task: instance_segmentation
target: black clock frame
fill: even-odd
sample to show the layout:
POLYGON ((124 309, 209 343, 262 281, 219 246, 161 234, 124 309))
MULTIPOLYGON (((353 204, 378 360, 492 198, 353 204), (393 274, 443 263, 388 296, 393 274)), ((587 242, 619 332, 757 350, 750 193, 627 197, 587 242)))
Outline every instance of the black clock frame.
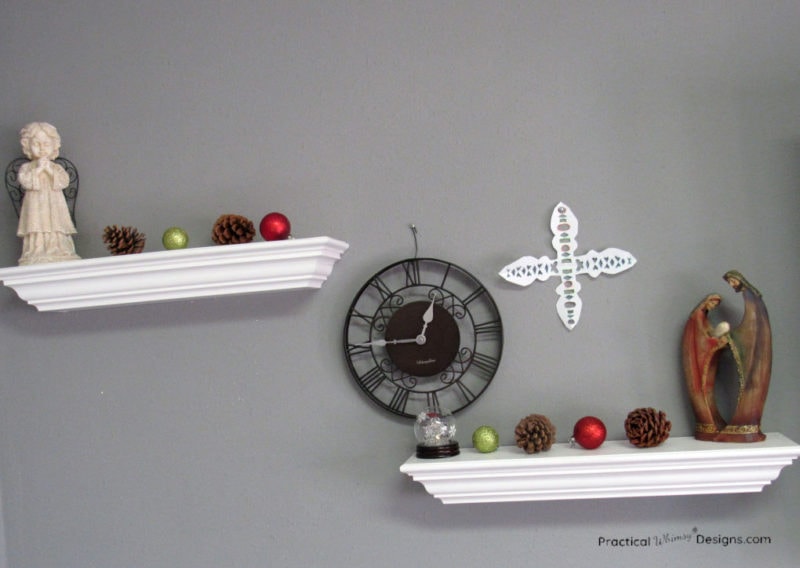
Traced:
POLYGON ((393 414, 412 419, 425 408, 437 405, 456 413, 471 405, 484 392, 495 376, 502 355, 503 343, 502 319, 496 304, 484 285, 468 271, 453 263, 433 258, 414 258, 399 260, 383 268, 367 280, 357 293, 348 310, 344 326, 344 349, 349 370, 359 387, 372 401, 393 414), (371 342, 396 339, 387 333, 391 327, 398 328, 396 314, 410 311, 413 305, 417 314, 433 300, 437 313, 431 325, 431 342, 442 341, 440 353, 455 354, 440 372, 411 374, 407 369, 415 367, 401 361, 407 352, 426 347, 413 345, 364 345, 371 342), (452 349, 452 325, 457 328, 457 349, 452 349))

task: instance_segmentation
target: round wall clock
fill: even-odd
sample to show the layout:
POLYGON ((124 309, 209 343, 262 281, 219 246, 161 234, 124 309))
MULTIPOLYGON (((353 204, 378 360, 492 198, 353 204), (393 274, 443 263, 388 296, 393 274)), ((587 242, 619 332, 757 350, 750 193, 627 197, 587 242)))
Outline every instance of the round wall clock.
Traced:
POLYGON ((502 321, 496 305, 486 288, 469 272, 450 262, 428 258, 411 258, 389 265, 370 278, 357 293, 348 311, 344 328, 344 349, 349 368, 356 382, 368 397, 385 409, 397 415, 413 418, 426 407, 437 406, 457 412, 468 406, 482 394, 494 377, 500 361, 503 344, 502 321))

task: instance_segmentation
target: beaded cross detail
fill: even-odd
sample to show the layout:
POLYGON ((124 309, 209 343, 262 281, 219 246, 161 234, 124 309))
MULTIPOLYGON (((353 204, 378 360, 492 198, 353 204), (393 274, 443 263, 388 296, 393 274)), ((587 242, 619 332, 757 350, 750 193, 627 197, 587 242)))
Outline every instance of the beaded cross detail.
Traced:
POLYGON ((561 202, 553 209, 550 225, 553 235, 552 244, 557 253, 556 258, 525 256, 506 266, 499 272, 500 276, 512 283, 522 286, 527 286, 538 280, 543 282, 553 276, 560 276, 561 282, 556 290, 559 297, 557 304, 557 311, 564 325, 571 331, 577 324, 581 315, 582 301, 579 295, 581 286, 576 277, 585 273, 594 278, 602 274, 614 275, 629 269, 635 265, 636 261, 635 257, 627 251, 615 248, 607 248, 600 252, 592 250, 581 256, 574 255, 577 247, 578 220, 568 206, 561 202))

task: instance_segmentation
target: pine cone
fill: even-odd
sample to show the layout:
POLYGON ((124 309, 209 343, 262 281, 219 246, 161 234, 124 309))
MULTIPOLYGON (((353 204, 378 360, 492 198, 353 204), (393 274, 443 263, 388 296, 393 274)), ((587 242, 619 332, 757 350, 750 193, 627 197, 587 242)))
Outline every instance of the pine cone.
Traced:
POLYGON ((644 448, 656 446, 665 441, 669 436, 671 428, 671 422, 666 418, 666 414, 653 408, 638 408, 630 412, 625 421, 625 428, 626 434, 630 442, 638 447, 644 448))
POLYGON ((547 417, 539 414, 532 414, 520 420, 515 429, 515 433, 516 445, 525 450, 526 453, 531 454, 549 450, 556 439, 556 428, 547 417))
POLYGON ((137 228, 124 226, 122 227, 113 226, 104 227, 103 237, 103 241, 112 255, 120 255, 141 253, 144 248, 146 240, 146 235, 139 232, 137 228))
POLYGON ((212 232, 212 240, 216 243, 221 245, 247 243, 252 241, 255 235, 255 230, 253 222, 243 216, 234 214, 226 214, 220 216, 215 223, 212 232))

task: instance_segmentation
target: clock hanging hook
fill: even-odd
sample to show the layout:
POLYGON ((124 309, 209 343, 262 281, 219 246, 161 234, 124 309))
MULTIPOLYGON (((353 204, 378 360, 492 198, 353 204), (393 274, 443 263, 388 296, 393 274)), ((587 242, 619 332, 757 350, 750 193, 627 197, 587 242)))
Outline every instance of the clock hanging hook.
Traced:
POLYGON ((418 256, 418 237, 417 239, 418 232, 416 226, 412 222, 409 226, 410 230, 411 230, 414 241, 414 258, 416 259, 418 256))

